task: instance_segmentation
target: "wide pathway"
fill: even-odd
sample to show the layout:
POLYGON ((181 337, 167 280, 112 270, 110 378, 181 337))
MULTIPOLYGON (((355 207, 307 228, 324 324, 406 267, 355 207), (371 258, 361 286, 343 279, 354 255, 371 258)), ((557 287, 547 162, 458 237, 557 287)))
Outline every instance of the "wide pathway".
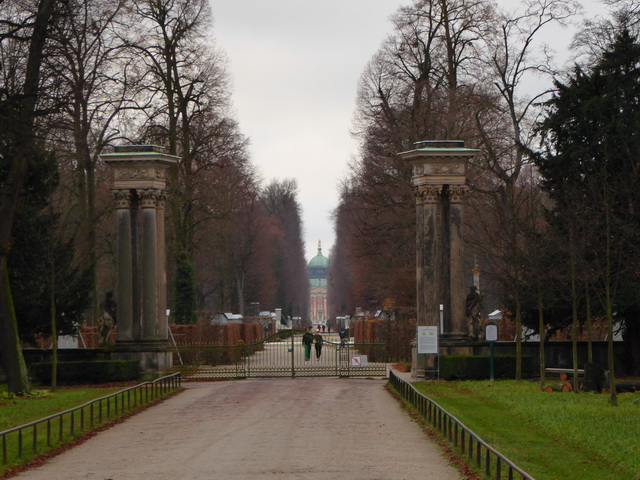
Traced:
POLYGON ((89 479, 106 480, 221 479, 388 480, 459 480, 463 477, 440 454, 437 448, 384 388, 385 380, 322 378, 282 378, 187 384, 185 391, 101 433, 82 444, 17 477, 21 479, 89 479))

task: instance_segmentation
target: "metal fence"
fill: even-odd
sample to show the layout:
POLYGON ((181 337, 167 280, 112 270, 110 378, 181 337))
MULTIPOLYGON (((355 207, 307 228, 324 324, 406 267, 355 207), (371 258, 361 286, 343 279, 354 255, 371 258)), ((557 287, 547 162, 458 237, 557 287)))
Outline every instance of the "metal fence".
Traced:
POLYGON ((77 407, 16 427, 0 432, 2 447, 2 464, 6 466, 10 459, 22 459, 30 445, 30 453, 35 454, 44 449, 48 450, 53 446, 62 445, 67 441, 129 411, 153 401, 180 387, 182 378, 178 372, 150 382, 146 382, 94 400, 77 407))
POLYGON ((385 344, 355 344, 340 340, 337 334, 323 336, 322 347, 317 353, 313 344, 308 360, 302 343, 302 335, 304 331, 292 330, 283 330, 254 344, 220 345, 182 345, 169 348, 174 354, 174 368, 183 373, 183 379, 232 378, 333 376, 346 377, 378 376, 386 377, 388 356, 385 344))
POLYGON ((420 414, 426 420, 466 458, 470 464, 474 463, 480 471, 484 470, 486 477, 501 480, 504 471, 508 480, 513 480, 515 474, 525 480, 534 480, 532 476, 527 473, 484 441, 455 417, 450 414, 435 402, 417 391, 414 386, 400 378, 391 371, 389 375, 391 385, 397 390, 404 400, 411 404, 420 414))

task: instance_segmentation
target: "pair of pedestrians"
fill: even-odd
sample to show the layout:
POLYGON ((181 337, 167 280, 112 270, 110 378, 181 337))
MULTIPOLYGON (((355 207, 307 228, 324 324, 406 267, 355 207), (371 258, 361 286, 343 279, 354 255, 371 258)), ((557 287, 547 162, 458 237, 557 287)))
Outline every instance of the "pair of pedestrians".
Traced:
POLYGON ((309 361, 311 354, 311 347, 315 342, 315 347, 316 357, 319 362, 322 351, 323 341, 320 331, 314 335, 311 331, 312 327, 307 327, 307 330, 304 334, 302 338, 302 343, 304 347, 305 361, 309 361))

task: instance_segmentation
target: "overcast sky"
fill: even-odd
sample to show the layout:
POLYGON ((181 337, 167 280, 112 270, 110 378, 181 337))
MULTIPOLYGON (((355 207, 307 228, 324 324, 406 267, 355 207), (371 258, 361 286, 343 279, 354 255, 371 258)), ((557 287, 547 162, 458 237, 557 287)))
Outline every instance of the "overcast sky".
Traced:
POLYGON ((394 0, 210 0, 214 19, 214 35, 217 45, 228 57, 228 70, 233 83, 232 98, 242 133, 250 138, 250 152, 265 180, 295 178, 299 187, 299 200, 302 207, 306 261, 316 255, 318 239, 322 241, 323 255, 328 256, 334 241, 334 233, 330 213, 337 205, 339 180, 345 176, 347 162, 356 152, 356 146, 350 134, 358 80, 365 66, 391 30, 389 18, 403 2, 394 0))
MULTIPOLYGON (((347 171, 347 164, 357 152, 357 146, 350 134, 355 104, 357 84, 363 69, 392 30, 389 18, 400 6, 410 4, 411 0, 210 0, 214 21, 214 36, 218 47, 227 54, 229 72, 232 82, 232 99, 242 133, 250 138, 250 154, 266 180, 293 178, 299 183, 299 200, 302 206, 306 260, 310 260, 317 252, 317 242, 321 239, 324 255, 329 256, 334 240, 334 230, 330 216, 338 201, 338 184, 347 171)), ((514 6, 513 0, 500 0, 502 4, 514 6)))

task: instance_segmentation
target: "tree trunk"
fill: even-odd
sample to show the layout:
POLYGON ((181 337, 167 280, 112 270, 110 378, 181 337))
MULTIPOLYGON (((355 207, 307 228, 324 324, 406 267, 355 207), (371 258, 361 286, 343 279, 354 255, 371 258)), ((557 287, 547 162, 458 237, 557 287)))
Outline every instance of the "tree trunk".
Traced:
POLYGON ((518 292, 516 295, 516 322, 515 320, 516 328, 516 380, 518 381, 522 379, 522 313, 521 300, 518 292))
POLYGON ((592 319, 591 302, 589 288, 587 288, 586 293, 586 315, 587 323, 588 345, 588 362, 591 363, 593 362, 593 357, 592 334, 592 319))
POLYGON ((52 16, 56 0, 40 0, 33 27, 26 66, 23 92, 14 125, 15 145, 16 154, 11 165, 0 194, 0 272, 2 276, 0 292, 0 327, 4 367, 8 378, 9 392, 16 393, 28 391, 30 387, 26 368, 19 341, 17 325, 9 281, 7 260, 13 235, 13 223, 31 158, 35 151, 35 140, 34 127, 35 111, 39 90, 39 78, 49 22, 52 16))
POLYGON ((572 314, 572 324, 571 328, 572 344, 572 356, 574 391, 578 392, 578 349, 577 345, 578 327, 578 309, 577 286, 577 275, 575 253, 576 252, 572 234, 570 234, 571 254, 571 292, 572 314))
POLYGON ((537 305, 538 309, 539 323, 539 334, 540 338, 539 345, 539 352, 540 374, 540 385, 544 385, 545 381, 545 344, 546 337, 544 316, 543 305, 543 296, 540 285, 538 285, 537 305))
POLYGON ((2 319, 1 326, 0 339, 2 350, 3 367, 7 376, 8 386, 8 392, 18 394, 30 391, 30 386, 27 368, 24 359, 18 334, 17 323, 13 305, 6 261, 6 256, 0 259, 1 278, 0 309, 0 315, 2 319))

